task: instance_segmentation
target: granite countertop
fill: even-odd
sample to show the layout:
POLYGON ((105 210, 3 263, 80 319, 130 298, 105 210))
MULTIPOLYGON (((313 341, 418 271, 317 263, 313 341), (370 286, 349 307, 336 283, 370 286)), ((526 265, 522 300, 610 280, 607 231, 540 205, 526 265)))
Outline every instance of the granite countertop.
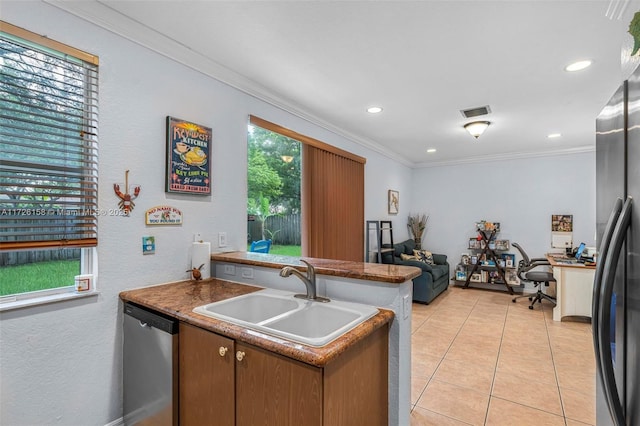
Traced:
POLYGON ((213 278, 199 281, 183 281, 129 290, 120 293, 120 298, 124 301, 129 301, 168 315, 179 320, 251 345, 318 367, 322 367, 337 357, 350 347, 363 339, 377 329, 392 321, 394 315, 392 311, 379 308, 379 313, 323 347, 318 348, 291 341, 195 313, 191 310, 198 306, 261 290, 262 288, 213 278))
MULTIPOLYGON (((400 265, 359 262, 303 257, 303 259, 313 265, 317 274, 343 277, 398 284, 414 278, 421 274, 421 270, 417 267, 400 265)), ((213 253, 210 259, 214 261, 243 264, 280 269, 284 266, 295 266, 302 270, 306 270, 306 266, 300 262, 300 257, 236 251, 230 252, 213 253)))

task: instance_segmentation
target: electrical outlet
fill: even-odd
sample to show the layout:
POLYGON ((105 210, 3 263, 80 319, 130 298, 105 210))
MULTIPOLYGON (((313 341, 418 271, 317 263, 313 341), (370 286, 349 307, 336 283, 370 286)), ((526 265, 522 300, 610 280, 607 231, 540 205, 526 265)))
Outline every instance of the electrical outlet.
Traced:
POLYGON ((219 232, 218 235, 218 246, 221 247, 226 247, 227 245, 227 233, 225 232, 219 232))
POLYGON ((235 267, 236 269, 235 265, 224 265, 224 274, 231 275, 235 275, 236 272, 235 267))
POLYGON ((242 278, 253 279, 254 277, 254 272, 252 268, 243 267, 241 270, 241 274, 242 278))

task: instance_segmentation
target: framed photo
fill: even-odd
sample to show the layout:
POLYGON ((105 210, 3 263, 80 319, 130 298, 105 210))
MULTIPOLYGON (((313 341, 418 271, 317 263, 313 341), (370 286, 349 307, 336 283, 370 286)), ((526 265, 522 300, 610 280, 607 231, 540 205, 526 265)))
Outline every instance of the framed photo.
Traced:
POLYGON ((473 254, 470 258, 470 263, 474 265, 478 263, 478 256, 474 255, 473 254))
POLYGON ((470 262, 470 258, 468 254, 467 253, 463 253, 461 256, 461 264, 466 265, 468 265, 470 262))
POLYGON ((480 273, 475 273, 470 276, 470 282, 482 282, 482 277, 480 273))
POLYGON ((508 268, 516 267, 515 262, 515 254, 503 253, 501 256, 502 260, 504 260, 504 266, 508 268))
POLYGON ((183 193, 201 195, 211 195, 211 157, 212 129, 207 127, 173 117, 167 116, 166 121, 167 140, 166 145, 166 161, 165 192, 172 193, 183 193))
POLYGON ((552 220, 551 227, 552 232, 573 232, 573 215, 552 215, 552 220))
POLYGON ((391 214, 398 214, 399 210, 399 192, 394 190, 388 190, 388 213, 391 214))
POLYGON ((510 246, 509 240, 496 240, 495 243, 495 249, 498 250, 509 250, 510 246))
POLYGON ((516 269, 510 268, 512 269, 506 269, 505 272, 505 278, 507 282, 508 285, 518 285, 520 284, 516 269))
POLYGON ((469 240, 469 244, 468 248, 471 249, 480 249, 481 247, 481 241, 480 241, 475 238, 470 238, 469 240))
POLYGON ((459 281, 466 281, 467 277, 467 275, 466 271, 456 271, 456 280, 459 281))

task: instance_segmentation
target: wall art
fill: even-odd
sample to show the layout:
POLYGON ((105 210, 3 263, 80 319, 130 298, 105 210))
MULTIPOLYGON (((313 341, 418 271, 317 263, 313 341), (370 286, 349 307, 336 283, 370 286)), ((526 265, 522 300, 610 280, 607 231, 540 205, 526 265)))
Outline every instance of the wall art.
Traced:
POLYGON ((167 116, 166 122, 167 127, 166 176, 166 192, 173 193, 184 193, 202 195, 210 195, 211 189, 211 157, 212 129, 207 127, 173 117, 167 116))

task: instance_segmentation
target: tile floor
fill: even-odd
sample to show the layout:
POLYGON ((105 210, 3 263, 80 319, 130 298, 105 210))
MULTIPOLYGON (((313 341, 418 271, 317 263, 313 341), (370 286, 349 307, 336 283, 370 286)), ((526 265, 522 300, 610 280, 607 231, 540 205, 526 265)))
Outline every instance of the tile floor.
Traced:
POLYGON ((553 322, 552 317, 552 305, 546 302, 532 310, 528 309, 528 301, 525 297, 512 304, 512 296, 501 292, 452 286, 429 305, 413 304, 412 329, 412 364, 411 425, 518 425, 595 425, 595 370, 590 323, 575 321, 553 322))

